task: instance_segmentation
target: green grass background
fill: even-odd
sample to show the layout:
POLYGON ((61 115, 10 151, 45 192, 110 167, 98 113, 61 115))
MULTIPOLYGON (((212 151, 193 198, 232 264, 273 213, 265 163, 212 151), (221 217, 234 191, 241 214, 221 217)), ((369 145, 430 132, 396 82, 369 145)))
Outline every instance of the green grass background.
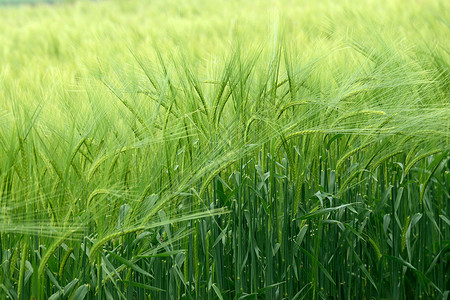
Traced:
POLYGON ((447 299, 450 292, 449 114, 450 58, 447 44, 450 31, 450 8, 446 1, 205 1, 119 0, 113 1, 75 1, 52 5, 3 6, 0 10, 0 285, 0 298, 21 299, 447 299))

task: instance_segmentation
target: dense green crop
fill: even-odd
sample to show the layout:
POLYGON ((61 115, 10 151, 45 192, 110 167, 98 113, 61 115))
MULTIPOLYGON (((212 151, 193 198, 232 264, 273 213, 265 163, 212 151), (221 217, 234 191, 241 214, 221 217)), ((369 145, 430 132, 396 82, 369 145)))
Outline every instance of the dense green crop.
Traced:
POLYGON ((275 1, 122 1, 118 0, 0 8, 0 209, 0 298, 19 299, 448 299, 450 291, 450 104, 449 5, 444 1, 354 1, 275 1))

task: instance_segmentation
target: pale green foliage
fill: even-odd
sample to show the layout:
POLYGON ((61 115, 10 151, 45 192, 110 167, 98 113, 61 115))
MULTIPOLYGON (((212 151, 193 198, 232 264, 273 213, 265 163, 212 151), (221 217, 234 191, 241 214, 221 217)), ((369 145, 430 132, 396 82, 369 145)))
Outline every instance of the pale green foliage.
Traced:
POLYGON ((242 297, 273 299, 394 299, 445 298, 449 293, 450 208, 449 204, 450 75, 448 7, 447 1, 416 1, 406 5, 400 1, 320 1, 157 1, 120 0, 0 8, 0 229, 0 298, 79 299, 232 299, 242 297))

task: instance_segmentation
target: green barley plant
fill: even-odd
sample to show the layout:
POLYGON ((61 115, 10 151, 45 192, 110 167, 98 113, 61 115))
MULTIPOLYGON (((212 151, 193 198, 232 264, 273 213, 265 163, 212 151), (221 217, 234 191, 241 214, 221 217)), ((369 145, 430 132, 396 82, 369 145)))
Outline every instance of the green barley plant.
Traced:
POLYGON ((450 58, 447 46, 450 6, 443 0, 417 1, 406 5, 400 1, 323 2, 307 1, 161 1, 66 1, 53 5, 0 6, 0 118, 0 299, 443 299, 450 298, 450 102, 450 58))

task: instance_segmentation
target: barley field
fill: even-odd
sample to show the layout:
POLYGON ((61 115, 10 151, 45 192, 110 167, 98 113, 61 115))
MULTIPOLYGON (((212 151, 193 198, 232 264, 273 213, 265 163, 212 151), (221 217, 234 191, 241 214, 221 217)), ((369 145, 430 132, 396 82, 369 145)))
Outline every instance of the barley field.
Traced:
POLYGON ((76 1, 0 1, 0 299, 422 299, 450 299, 450 2, 442 0, 415 1, 389 0, 336 1, 290 0, 185 0, 140 0, 76 1))

